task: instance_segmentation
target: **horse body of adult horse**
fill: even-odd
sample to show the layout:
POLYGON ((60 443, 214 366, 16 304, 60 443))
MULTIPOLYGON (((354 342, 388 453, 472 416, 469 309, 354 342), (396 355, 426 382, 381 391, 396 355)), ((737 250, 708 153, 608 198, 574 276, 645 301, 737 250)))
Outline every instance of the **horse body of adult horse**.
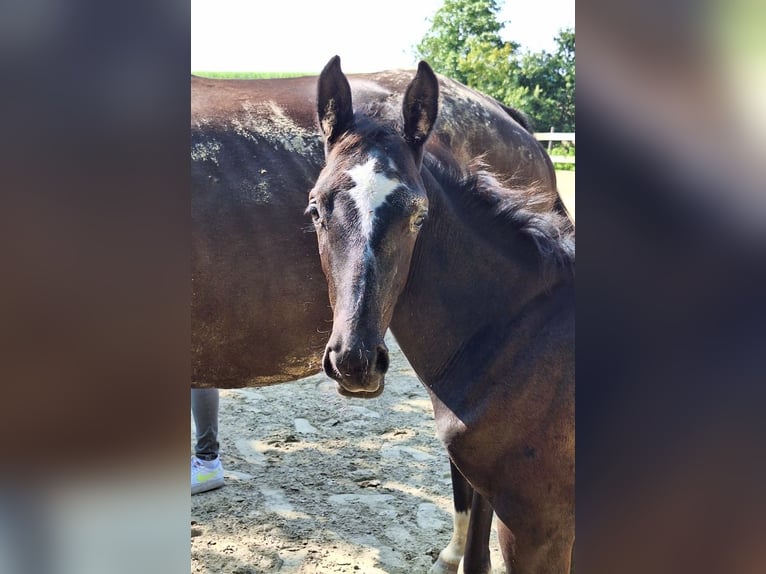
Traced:
MULTIPOLYGON (((316 121, 316 77, 263 80, 213 80, 193 77, 191 81, 192 233, 192 384, 196 387, 238 388, 290 381, 319 372, 332 320, 326 283, 316 251, 316 240, 304 213, 306 192, 313 186, 324 162, 322 139, 316 121)), ((446 78, 441 78, 442 110, 429 145, 445 145, 464 163, 479 155, 499 174, 520 186, 536 183, 543 189, 541 209, 550 209, 558 200, 555 191, 555 176, 549 158, 530 134, 495 101, 446 78)), ((408 72, 386 72, 351 76, 354 99, 361 105, 377 106, 380 113, 399 116, 401 93, 411 78, 408 72)))
POLYGON ((336 56, 319 77, 317 105, 326 148, 326 164, 309 195, 308 211, 313 219, 334 315, 332 332, 325 351, 323 368, 348 393, 374 393, 380 391, 388 365, 383 335, 390 326, 402 350, 426 386, 433 404, 438 434, 451 458, 456 503, 474 493, 471 512, 457 512, 452 543, 441 553, 433 572, 455 572, 462 553, 465 572, 489 572, 487 545, 493 509, 497 516, 501 549, 509 573, 564 573, 570 570, 574 535, 574 238, 570 222, 561 214, 531 210, 538 193, 511 192, 487 172, 465 167, 447 146, 425 146, 436 120, 439 84, 431 69, 422 62, 402 101, 403 123, 378 115, 375 106, 352 106, 352 94, 336 56))

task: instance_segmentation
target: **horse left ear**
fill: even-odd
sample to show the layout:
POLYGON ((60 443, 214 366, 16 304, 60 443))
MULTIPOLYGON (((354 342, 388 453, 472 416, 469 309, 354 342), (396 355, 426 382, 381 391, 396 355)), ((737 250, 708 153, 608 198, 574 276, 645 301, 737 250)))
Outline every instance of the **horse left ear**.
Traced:
POLYGON ((354 124, 352 101, 350 85, 340 66, 340 58, 336 54, 327 64, 319 76, 317 88, 317 106, 319 125, 325 140, 325 147, 326 153, 342 134, 352 128, 354 124))
POLYGON ((416 75, 406 90, 403 101, 404 137, 412 148, 418 165, 422 158, 423 146, 430 134, 437 117, 439 89, 438 80, 431 68, 425 61, 420 61, 416 75))

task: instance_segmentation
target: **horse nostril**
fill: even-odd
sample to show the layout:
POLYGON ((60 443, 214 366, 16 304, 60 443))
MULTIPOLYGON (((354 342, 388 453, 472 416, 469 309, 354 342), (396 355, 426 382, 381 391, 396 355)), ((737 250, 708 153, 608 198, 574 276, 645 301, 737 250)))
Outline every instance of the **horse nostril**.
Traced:
POLYGON ((328 377, 334 378, 334 374, 336 370, 334 363, 331 356, 333 352, 328 345, 325 349, 323 360, 323 369, 325 373, 328 377))
POLYGON ((389 356, 388 351, 385 345, 379 345, 376 349, 377 353, 375 365, 375 370, 382 374, 386 374, 389 367, 389 356))

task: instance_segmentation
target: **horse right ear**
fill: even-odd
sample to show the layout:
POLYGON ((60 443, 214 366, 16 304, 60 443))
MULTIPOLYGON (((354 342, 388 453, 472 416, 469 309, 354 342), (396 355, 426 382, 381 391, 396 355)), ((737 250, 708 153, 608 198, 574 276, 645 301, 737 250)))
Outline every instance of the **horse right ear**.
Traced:
POLYGON ((326 65, 319 76, 317 94, 317 106, 319 125, 325 140, 325 153, 337 141, 340 135, 352 128, 354 124, 350 85, 340 66, 340 58, 336 54, 326 65))
POLYGON ((408 142, 412 149, 418 165, 422 159, 423 147, 430 134, 436 120, 438 110, 439 88, 438 80, 432 69, 425 61, 420 61, 415 77, 407 88, 403 99, 404 139, 408 142))

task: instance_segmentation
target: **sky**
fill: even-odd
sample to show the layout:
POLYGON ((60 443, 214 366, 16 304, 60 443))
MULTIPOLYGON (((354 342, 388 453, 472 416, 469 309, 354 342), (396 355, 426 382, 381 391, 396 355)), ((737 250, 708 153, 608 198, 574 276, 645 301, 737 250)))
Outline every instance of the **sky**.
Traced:
MULTIPOLYGON (((430 26, 428 21, 442 4, 444 0, 380 0, 373 2, 358 0, 191 0, 191 71, 305 72, 316 75, 333 55, 340 55, 343 69, 347 73, 378 71, 386 69, 416 67, 418 61, 412 54, 412 47, 418 43, 430 26)), ((554 37, 561 28, 575 26, 575 0, 499 0, 503 6, 499 15, 500 20, 510 20, 503 32, 504 39, 512 40, 533 51, 546 50, 551 51, 555 48, 554 37)))

